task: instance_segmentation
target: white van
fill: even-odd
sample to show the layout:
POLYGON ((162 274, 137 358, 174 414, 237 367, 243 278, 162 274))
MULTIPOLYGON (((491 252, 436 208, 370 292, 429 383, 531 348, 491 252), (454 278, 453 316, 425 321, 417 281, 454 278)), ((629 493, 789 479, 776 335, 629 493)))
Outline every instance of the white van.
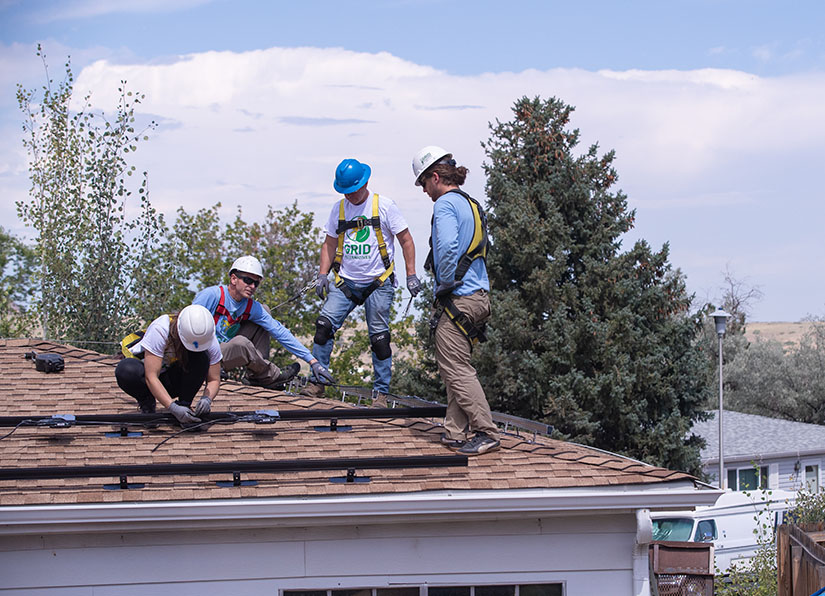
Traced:
POLYGON ((784 513, 795 505, 796 492, 779 490, 772 491, 734 492, 730 491, 720 496, 715 505, 706 507, 699 507, 694 511, 673 511, 651 512, 654 540, 693 542, 714 542, 716 568, 722 573, 727 574, 731 564, 736 563, 738 567, 753 557, 758 549, 757 534, 757 516, 762 513, 758 520, 763 523, 770 523, 775 531, 776 527, 784 521, 784 513))

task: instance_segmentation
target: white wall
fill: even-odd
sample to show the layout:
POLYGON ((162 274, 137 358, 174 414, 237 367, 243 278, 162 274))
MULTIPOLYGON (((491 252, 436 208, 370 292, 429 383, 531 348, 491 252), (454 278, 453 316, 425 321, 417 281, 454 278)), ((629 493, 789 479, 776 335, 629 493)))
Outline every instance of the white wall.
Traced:
POLYGON ((78 535, 0 536, 0 595, 90 595, 198 594, 275 595, 283 588, 381 587, 390 585, 516 583, 565 581, 567 596, 582 596, 599 593, 621 596, 633 594, 632 563, 636 519, 631 511, 626 514, 471 522, 283 528, 170 532, 93 533, 78 535))

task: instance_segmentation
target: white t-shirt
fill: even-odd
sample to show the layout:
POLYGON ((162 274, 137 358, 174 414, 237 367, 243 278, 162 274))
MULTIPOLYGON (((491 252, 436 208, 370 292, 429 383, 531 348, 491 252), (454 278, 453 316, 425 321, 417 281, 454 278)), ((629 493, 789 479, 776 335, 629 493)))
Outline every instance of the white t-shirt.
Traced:
MULTIPOLYGON (((378 247, 375 231, 370 225, 359 229, 350 229, 344 232, 344 249, 339 276, 359 284, 368 284, 386 271, 378 247)), ((394 237, 409 227, 395 203, 385 196, 379 196, 379 219, 390 262, 394 259, 394 237)), ((358 219, 371 219, 375 193, 371 193, 366 200, 359 205, 354 205, 344 198, 346 221, 352 221, 358 219)), ((337 239, 337 232, 339 213, 339 202, 335 202, 325 228, 327 235, 337 239)))
MULTIPOLYGON (((170 350, 166 350, 170 326, 170 319, 169 315, 162 315, 153 321, 146 330, 141 341, 129 350, 136 355, 146 351, 163 359, 162 367, 166 367, 174 357, 174 353, 170 350)), ((218 341, 216 339, 207 350, 209 357, 210 366, 221 361, 222 355, 218 341)))

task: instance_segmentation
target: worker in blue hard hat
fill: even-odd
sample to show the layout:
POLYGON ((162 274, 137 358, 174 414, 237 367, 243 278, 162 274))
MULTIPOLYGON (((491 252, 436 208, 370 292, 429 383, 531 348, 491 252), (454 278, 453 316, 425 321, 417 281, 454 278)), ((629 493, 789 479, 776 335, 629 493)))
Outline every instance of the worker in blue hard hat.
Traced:
MULTIPOLYGON (((407 288, 414 297, 422 288, 415 271, 415 246, 407 224, 396 204, 389 198, 369 191, 367 186, 372 168, 356 159, 344 159, 336 168, 333 187, 345 197, 334 204, 325 226, 326 237, 321 250, 317 294, 326 300, 317 321, 312 355, 328 368, 335 334, 356 306, 364 305, 372 355, 373 369, 373 406, 386 408, 391 376, 392 355, 389 324, 390 310, 397 281, 394 260, 394 239, 398 239, 405 262, 407 288)), ((324 387, 312 384, 308 389, 309 394, 321 395, 324 387)))

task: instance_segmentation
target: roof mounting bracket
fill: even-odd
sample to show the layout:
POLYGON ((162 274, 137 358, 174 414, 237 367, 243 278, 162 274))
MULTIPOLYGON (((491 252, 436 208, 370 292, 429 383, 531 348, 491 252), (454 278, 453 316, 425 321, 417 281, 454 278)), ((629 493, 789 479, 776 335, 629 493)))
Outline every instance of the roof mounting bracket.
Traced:
POLYGON ((278 410, 255 410, 252 420, 255 424, 272 424, 280 420, 280 415, 278 410))
POLYGON ((41 421, 41 424, 48 426, 51 428, 68 428, 75 425, 76 417, 71 414, 55 414, 49 418, 41 421))
POLYGON ((127 476, 125 475, 119 475, 119 484, 104 484, 103 488, 107 490, 119 490, 140 489, 144 488, 145 484, 143 483, 128 483, 127 476))
POLYGON ((104 433, 106 437, 110 438, 125 437, 138 437, 143 436, 143 433, 139 431, 129 431, 127 425, 120 425, 119 431, 112 431, 104 433))
POLYGON ((233 471, 233 481, 216 481, 216 485, 220 487, 230 487, 251 486, 255 486, 259 483, 254 480, 241 480, 241 475, 239 471, 233 471))
POLYGON ((352 430, 352 425, 339 425, 337 418, 331 418, 330 421, 329 426, 315 426, 314 429, 317 432, 348 432, 352 430))
POLYGON ((345 484, 354 483, 367 483, 371 482, 371 478, 368 476, 357 476, 355 468, 348 468, 346 477, 332 477, 329 479, 331 483, 347 483, 345 484))

